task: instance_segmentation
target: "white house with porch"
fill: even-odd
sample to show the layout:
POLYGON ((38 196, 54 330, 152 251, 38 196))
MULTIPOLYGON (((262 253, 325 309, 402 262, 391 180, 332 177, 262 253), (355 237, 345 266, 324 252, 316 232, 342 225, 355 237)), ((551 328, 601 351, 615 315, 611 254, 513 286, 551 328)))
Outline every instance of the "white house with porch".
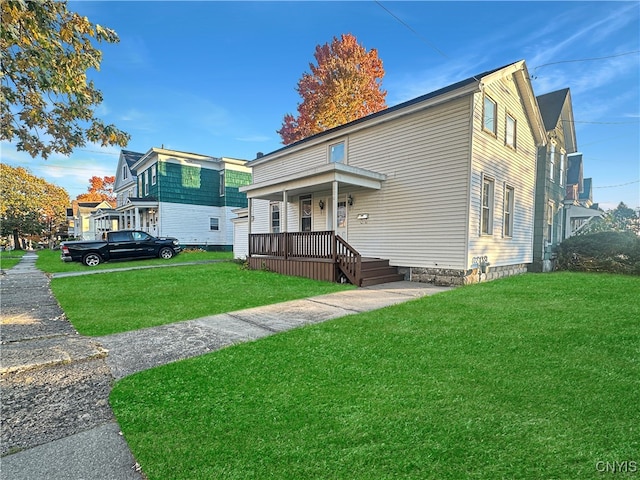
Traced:
POLYGON ((253 183, 240 189, 248 197, 248 257, 250 268, 263 268, 327 280, 345 279, 362 286, 392 279, 390 267, 409 280, 459 284, 523 272, 532 259, 535 176, 537 148, 546 142, 545 131, 524 60, 471 77, 423 96, 307 138, 251 161, 253 183))

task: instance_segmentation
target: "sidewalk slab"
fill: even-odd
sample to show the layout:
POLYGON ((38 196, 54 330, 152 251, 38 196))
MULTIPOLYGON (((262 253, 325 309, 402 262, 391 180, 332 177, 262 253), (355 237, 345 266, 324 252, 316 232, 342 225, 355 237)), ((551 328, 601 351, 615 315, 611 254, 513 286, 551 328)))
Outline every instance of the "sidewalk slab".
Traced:
POLYGON ((52 338, 40 338, 25 342, 15 342, 3 346, 0 355, 0 374, 22 371, 48 366, 67 364, 72 362, 106 357, 107 353, 98 343, 85 337, 60 336, 52 338))
POLYGON ((203 318, 101 337, 95 337, 109 352, 106 360, 116 380, 137 372, 175 361, 198 356, 233 344, 257 339, 274 333, 255 325, 248 324, 228 314, 222 314, 203 318))
POLYGON ((31 480, 35 479, 50 480, 142 480, 143 478, 125 440, 120 433, 119 427, 114 421, 95 428, 30 449, 7 456, 2 458, 2 478, 16 480, 31 480))
POLYGON ((340 307, 321 303, 308 299, 302 299, 237 311, 229 314, 242 321, 259 326, 273 332, 281 332, 305 325, 312 324, 347 315, 355 312, 340 307))

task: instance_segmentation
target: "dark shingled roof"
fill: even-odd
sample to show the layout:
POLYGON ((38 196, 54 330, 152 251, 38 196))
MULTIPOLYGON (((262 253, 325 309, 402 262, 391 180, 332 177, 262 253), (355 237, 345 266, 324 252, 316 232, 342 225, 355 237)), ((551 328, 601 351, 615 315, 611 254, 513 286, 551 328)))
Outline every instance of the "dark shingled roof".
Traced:
POLYGON ((125 150, 121 150, 121 153, 125 160, 129 168, 135 176, 135 173, 132 168, 132 166, 145 154, 136 152, 125 150))
POLYGON ((554 130, 559 120, 563 106, 566 100, 569 89, 565 88, 560 90, 537 96, 537 100, 541 115, 544 123, 544 127, 546 131, 554 130))
POLYGON ((568 156, 567 180, 566 180, 568 185, 576 184, 580 186, 580 191, 582 191, 583 179, 583 173, 582 154, 577 154, 568 156))
POLYGON ((583 190, 580 192, 579 197, 580 200, 592 200, 592 178, 584 178, 583 181, 583 190))

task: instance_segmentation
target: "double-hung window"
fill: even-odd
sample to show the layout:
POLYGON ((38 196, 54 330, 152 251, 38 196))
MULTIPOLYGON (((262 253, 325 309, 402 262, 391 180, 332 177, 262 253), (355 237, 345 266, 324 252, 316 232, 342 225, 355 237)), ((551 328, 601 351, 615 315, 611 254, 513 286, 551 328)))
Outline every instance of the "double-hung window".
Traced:
POLYGON ((210 217, 210 231, 218 231, 219 229, 219 218, 215 217, 210 217))
POLYGON ((553 242, 553 222, 554 210, 554 206, 551 201, 547 206, 547 217, 546 240, 549 244, 553 242))
POLYGON ((151 168, 151 183, 152 185, 156 185, 157 179, 156 169, 156 165, 154 163, 151 168))
POLYGON ((219 193, 220 197, 225 196, 225 187, 226 186, 225 181, 225 172, 223 169, 221 172, 220 170, 219 181, 220 181, 219 186, 219 193))
POLYGON ((497 107, 496 102, 486 95, 484 98, 483 115, 483 129, 495 135, 496 135, 497 131, 497 107))
POLYGON ((493 227, 492 217, 493 215, 494 180, 483 176, 482 187, 481 202, 482 206, 481 209, 481 235, 492 235, 493 227))
POLYGON ((270 213, 271 233, 280 233, 280 202, 272 202, 270 205, 270 213))
POLYGON ((514 198, 514 188, 509 186, 505 186, 504 199, 504 218, 503 235, 506 237, 513 237, 513 220, 514 198))
POLYGON ((516 147, 516 121, 514 117, 509 114, 506 114, 505 131, 505 144, 515 149, 516 147))
POLYGON ((553 181, 555 177, 555 144, 551 144, 550 151, 549 172, 549 179, 553 181))

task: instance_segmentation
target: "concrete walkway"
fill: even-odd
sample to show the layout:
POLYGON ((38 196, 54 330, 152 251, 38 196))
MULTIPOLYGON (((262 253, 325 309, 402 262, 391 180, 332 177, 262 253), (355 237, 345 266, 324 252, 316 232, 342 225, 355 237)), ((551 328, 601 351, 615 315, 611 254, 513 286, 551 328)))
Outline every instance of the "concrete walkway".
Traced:
POLYGON ((304 325, 380 308, 449 289, 410 282, 385 284, 218 315, 125 333, 93 338, 80 336, 66 319, 50 290, 48 277, 35 268, 36 254, 28 253, 17 266, 0 275, 1 317, 0 392, 2 396, 2 433, 0 477, 4 479, 143 479, 136 463, 119 429, 108 402, 108 397, 113 381, 136 372, 171 362, 204 354, 233 344, 257 339, 304 325))

